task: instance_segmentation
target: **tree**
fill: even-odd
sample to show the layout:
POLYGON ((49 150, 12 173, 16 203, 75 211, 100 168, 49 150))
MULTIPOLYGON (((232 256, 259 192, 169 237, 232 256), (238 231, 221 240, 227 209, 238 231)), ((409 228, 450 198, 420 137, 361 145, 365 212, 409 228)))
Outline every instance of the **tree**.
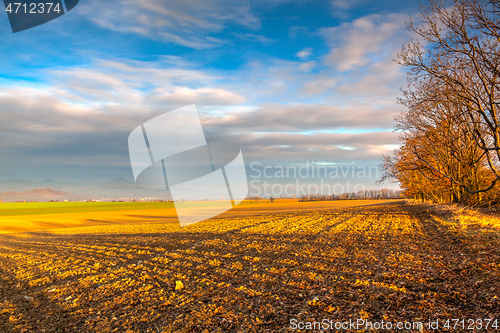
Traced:
POLYGON ((397 59, 398 63, 409 68, 408 77, 408 86, 399 102, 407 107, 407 111, 396 119, 396 129, 401 131, 402 148, 396 151, 393 158, 384 158, 384 179, 395 177, 409 193, 432 196, 437 201, 458 201, 471 200, 471 196, 475 195, 473 200, 481 201, 481 193, 493 190, 500 179, 500 123, 498 117, 500 70, 500 37, 499 20, 500 6, 499 1, 455 0, 453 7, 446 7, 443 3, 431 0, 430 7, 421 8, 422 25, 416 26, 412 21, 407 27, 419 38, 405 44, 397 59))

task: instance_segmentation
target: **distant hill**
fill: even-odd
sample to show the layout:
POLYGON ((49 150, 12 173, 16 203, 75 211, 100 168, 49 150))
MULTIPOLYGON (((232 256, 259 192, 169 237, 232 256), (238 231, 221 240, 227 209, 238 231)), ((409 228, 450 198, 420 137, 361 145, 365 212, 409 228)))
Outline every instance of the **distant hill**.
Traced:
POLYGON ((149 188, 138 185, 132 180, 123 177, 111 179, 110 181, 100 183, 80 183, 62 182, 52 179, 46 179, 40 182, 16 179, 0 181, 0 199, 4 202, 21 201, 25 200, 28 201, 73 200, 71 201, 88 199, 101 200, 114 200, 124 198, 130 199, 135 198, 145 198, 152 197, 166 200, 171 199, 170 192, 161 187, 161 183, 157 188, 149 188))
POLYGON ((3 202, 28 201, 32 201, 45 202, 53 200, 63 201, 66 200, 76 201, 86 199, 80 196, 71 194, 66 192, 45 188, 47 189, 35 189, 27 191, 21 192, 10 191, 2 193, 0 193, 0 200, 3 202))

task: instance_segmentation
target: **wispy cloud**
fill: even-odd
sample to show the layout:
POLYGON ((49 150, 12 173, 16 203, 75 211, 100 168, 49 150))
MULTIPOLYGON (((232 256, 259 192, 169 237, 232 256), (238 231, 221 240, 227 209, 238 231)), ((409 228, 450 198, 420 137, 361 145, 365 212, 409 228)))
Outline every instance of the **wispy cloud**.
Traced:
POLYGON ((210 35, 220 32, 229 24, 236 24, 245 28, 254 30, 261 27, 261 21, 251 11, 249 3, 244 0, 225 0, 221 1, 207 0, 174 1, 146 0, 137 1, 123 0, 116 0, 111 7, 109 3, 96 0, 91 0, 78 6, 78 12, 86 17, 100 27, 126 33, 132 33, 139 34, 152 39, 157 39, 196 49, 203 49, 222 45, 227 43, 210 35))
POLYGON ((276 40, 268 38, 264 36, 250 33, 243 34, 239 33, 233 33, 233 35, 240 39, 249 41, 258 42, 264 44, 269 44, 277 42, 276 40))
POLYGON ((340 18, 347 18, 349 17, 351 13, 349 12, 357 8, 362 4, 366 4, 367 0, 331 0, 330 3, 333 15, 340 18))

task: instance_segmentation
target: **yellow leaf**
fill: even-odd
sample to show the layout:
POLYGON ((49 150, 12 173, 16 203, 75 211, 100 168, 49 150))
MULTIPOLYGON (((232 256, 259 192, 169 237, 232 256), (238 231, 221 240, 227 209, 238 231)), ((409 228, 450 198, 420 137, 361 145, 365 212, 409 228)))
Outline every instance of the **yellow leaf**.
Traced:
POLYGON ((175 290, 179 290, 183 288, 184 288, 184 286, 182 282, 180 281, 176 281, 176 283, 175 290))

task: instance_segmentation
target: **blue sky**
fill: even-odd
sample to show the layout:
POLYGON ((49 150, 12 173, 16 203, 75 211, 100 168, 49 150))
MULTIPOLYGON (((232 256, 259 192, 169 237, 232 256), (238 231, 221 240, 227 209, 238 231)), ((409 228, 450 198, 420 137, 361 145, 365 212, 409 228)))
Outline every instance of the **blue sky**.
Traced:
MULTIPOLYGON (((405 27, 409 17, 417 15, 419 2, 346 0, 319 1, 293 0, 254 1, 208 0, 170 1, 152 0, 80 1, 79 5, 62 17, 40 26, 15 34, 11 32, 7 15, 0 15, 0 180, 17 178, 39 181, 47 178, 84 183, 97 183, 117 177, 132 178, 127 146, 127 135, 140 124, 162 113, 190 104, 197 104, 208 141, 236 141, 241 147, 247 164, 258 162, 263 165, 299 165, 313 161, 320 163, 355 163, 361 165, 379 164, 381 155, 389 153, 398 143, 398 134, 392 132, 393 117, 403 110, 395 101, 405 83, 405 69, 392 62, 401 47, 411 36, 405 27)), ((362 181, 373 187, 374 179, 362 181)))

